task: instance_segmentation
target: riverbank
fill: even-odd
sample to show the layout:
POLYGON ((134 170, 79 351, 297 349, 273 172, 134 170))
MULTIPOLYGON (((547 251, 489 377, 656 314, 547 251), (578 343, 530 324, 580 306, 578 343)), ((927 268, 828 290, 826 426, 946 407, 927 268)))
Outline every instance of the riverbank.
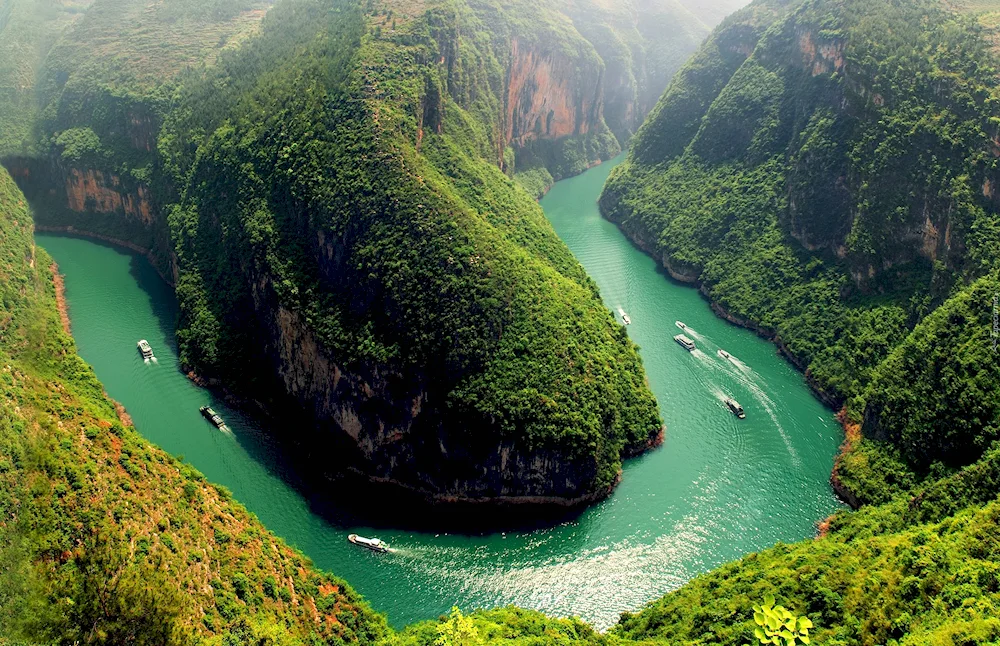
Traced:
POLYGON ((68 312, 68 308, 65 296, 65 285, 63 277, 59 273, 57 263, 52 263, 49 268, 52 275, 58 312, 61 324, 65 333, 71 336, 71 324, 68 312))
POLYGON ((619 222, 606 217, 602 210, 601 215, 617 229, 634 247, 648 256, 667 273, 668 277, 682 286, 694 288, 717 316, 736 326, 750 331, 775 346, 777 353, 803 375, 804 380, 812 394, 831 411, 836 413, 845 437, 830 473, 830 486, 840 499, 854 509, 859 507, 858 497, 842 483, 837 475, 837 466, 859 438, 851 438, 860 434, 860 427, 854 428, 847 419, 844 402, 822 389, 809 372, 808 367, 791 352, 777 333, 754 322, 735 315, 711 297, 700 276, 700 272, 689 268, 682 269, 674 266, 666 254, 658 254, 654 246, 637 231, 633 231, 619 222))
POLYGON ((48 226, 35 224, 35 232, 52 233, 81 237, 104 242, 138 253, 143 256, 154 270, 167 285, 174 287, 175 283, 172 277, 168 277, 158 268, 156 260, 151 249, 144 248, 129 241, 78 229, 72 225, 62 226, 48 226))

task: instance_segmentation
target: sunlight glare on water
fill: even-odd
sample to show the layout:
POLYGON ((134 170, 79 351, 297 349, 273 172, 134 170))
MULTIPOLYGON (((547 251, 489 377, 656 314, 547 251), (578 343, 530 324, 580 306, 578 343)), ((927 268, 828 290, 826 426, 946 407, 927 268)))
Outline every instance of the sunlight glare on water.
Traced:
POLYGON ((125 405, 142 435, 175 455, 182 455, 211 480, 226 486, 274 532, 306 553, 316 564, 346 579, 396 626, 439 616, 455 604, 465 609, 514 604, 561 616, 577 615, 603 629, 615 622, 622 611, 634 610, 710 568, 779 541, 794 541, 814 535, 816 522, 839 508, 827 482, 841 435, 832 414, 810 395, 800 374, 778 356, 770 344, 715 317, 696 290, 670 282, 647 257, 597 214, 596 199, 616 159, 556 185, 541 203, 556 230, 597 283, 609 310, 630 315, 629 335, 641 346, 646 370, 667 425, 665 446, 626 464, 622 484, 610 499, 589 509, 574 520, 536 531, 483 535, 424 533, 351 526, 337 511, 337 500, 349 491, 308 491, 289 468, 273 438, 256 423, 190 382, 179 372, 173 331, 177 307, 172 293, 141 256, 77 238, 38 234, 36 240, 52 254, 64 275, 73 331, 83 358, 92 364, 110 395, 125 405), (349 532, 382 538, 395 548, 389 554, 373 554, 347 543, 349 532), (233 431, 231 437, 219 432, 198 414, 199 405, 215 407, 233 431), (678 320, 686 324, 699 349, 690 353, 674 342, 678 320), (148 338, 160 363, 145 365, 135 349, 138 338, 148 338), (738 399, 748 418, 740 422, 722 404, 726 397, 738 399), (739 359, 729 360, 716 355, 721 347, 739 359))

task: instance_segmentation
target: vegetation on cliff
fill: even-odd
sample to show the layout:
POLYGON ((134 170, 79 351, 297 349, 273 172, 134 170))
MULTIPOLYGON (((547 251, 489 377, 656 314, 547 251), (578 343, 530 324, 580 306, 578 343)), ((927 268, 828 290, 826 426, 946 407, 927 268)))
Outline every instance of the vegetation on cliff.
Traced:
POLYGON ((994 269, 998 255, 996 183, 996 68, 985 29, 974 19, 931 2, 759 2, 728 20, 680 73, 637 136, 633 153, 609 181, 601 200, 604 212, 653 252, 677 275, 699 280, 706 295, 736 319, 775 337, 830 402, 847 405, 847 419, 862 423, 865 436, 838 465, 838 476, 861 501, 882 501, 925 476, 974 462, 992 440, 998 418, 990 399, 997 381, 987 359, 994 352, 988 339, 992 302, 987 286, 972 283, 994 269))
MULTIPOLYGON (((344 583, 316 571, 198 473, 151 447, 121 420, 59 326, 45 255, 30 244, 30 216, 8 177, 0 177, 1 353, 6 407, 0 420, 0 630, 42 642, 316 643, 483 644, 747 643, 753 639, 753 606, 768 594, 814 623, 817 644, 986 643, 1000 640, 998 384, 993 325, 996 292, 996 78, 988 41, 991 25, 921 1, 762 0, 720 27, 663 98, 601 201, 607 213, 679 276, 694 280, 733 317, 777 337, 815 385, 865 431, 838 464, 838 478, 867 507, 830 518, 824 538, 778 546, 706 574, 599 635, 583 623, 512 608, 457 614, 391 634, 344 583)), ((512 23, 460 3, 407 12, 299 0, 275 9, 257 35, 207 69, 188 71, 164 100, 166 123, 154 147, 135 158, 169 180, 170 226, 179 259, 182 345, 188 363, 261 392, 274 381, 247 381, 239 351, 275 343, 264 312, 297 317, 328 356, 363 377, 385 373, 436 387, 427 409, 477 430, 457 440, 494 449, 509 442, 568 451, 560 459, 592 466, 584 491, 610 485, 622 456, 645 445, 659 425, 635 349, 598 300, 593 286, 513 179, 500 132, 504 59, 495 37, 512 23), (243 316, 261 327, 233 326, 243 316)), ((50 110, 49 142, 65 162, 114 161, 117 135, 89 113, 50 110)), ((593 139, 563 142, 584 161, 613 129, 608 123, 593 139)), ((74 106, 64 92, 54 106, 74 106)))
MULTIPOLYGON (((500 171, 490 154, 499 144, 489 126, 497 122, 501 102, 489 89, 502 82, 502 69, 487 30, 470 11, 457 7, 434 9, 378 36, 366 31, 363 16, 349 5, 296 2, 275 8, 265 21, 263 34, 209 73, 185 84, 184 109, 171 114, 160 143, 183 197, 169 214, 181 271, 177 290, 183 314, 178 333, 183 360, 204 375, 221 377, 267 396, 274 382, 246 347, 264 347, 270 364, 299 360, 281 357, 283 311, 299 317, 322 353, 348 375, 370 375, 376 394, 366 399, 400 407, 373 375, 395 374, 397 392, 426 393, 419 418, 404 432, 413 446, 434 447, 432 467, 419 456, 396 457, 416 472, 404 484, 436 493, 475 496, 586 496, 605 491, 615 483, 622 459, 655 441, 661 425, 634 346, 601 303, 592 283, 556 236, 533 200, 500 171), (528 483, 511 471, 500 482, 482 483, 464 473, 496 453, 499 446, 518 456, 536 455, 557 463, 571 481, 564 489, 543 481, 528 483), (477 34, 452 49, 457 31, 477 34)), ((378 474, 404 480, 399 469, 378 474)))
POLYGON ((346 583, 314 569, 306 558, 273 536, 223 489, 209 484, 200 473, 147 443, 116 410, 62 328, 56 308, 49 257, 32 242, 32 221, 25 201, 6 172, 0 171, 0 288, 4 314, 0 327, 0 388, 5 403, 0 422, 0 636, 41 643, 144 644, 247 643, 249 638, 289 644, 316 638, 326 643, 372 642, 386 634, 385 619, 371 611, 346 583))
MULTIPOLYGON (((592 496, 614 484, 621 458, 654 442, 659 423, 634 350, 597 301, 590 284, 511 176, 537 196, 553 181, 616 154, 683 59, 715 20, 740 0, 693 3, 502 2, 376 3, 330 7, 332 20, 305 6, 278 7, 261 37, 255 37, 266 2, 221 0, 206 3, 99 0, 46 51, 45 67, 25 81, 40 109, 32 148, 10 163, 45 226, 68 227, 149 247, 162 274, 176 278, 185 316, 179 332, 187 365, 210 377, 240 378, 258 392, 291 391, 272 374, 248 381, 239 361, 245 347, 269 348, 275 373, 290 372, 276 355, 275 320, 244 315, 274 307, 297 328, 301 321, 336 366, 355 375, 403 379, 402 398, 375 406, 412 408, 430 395, 435 407, 424 407, 426 446, 437 444, 428 434, 445 418, 470 428, 485 422, 490 431, 473 437, 472 460, 522 463, 542 453, 550 463, 574 463, 564 497, 592 496), (242 193, 227 217, 198 211, 221 191, 242 193), (250 145, 258 146, 256 179, 241 175, 250 145), (385 222, 333 213, 345 205, 370 216, 392 214, 385 222), (294 113, 295 132, 277 132, 280 116, 294 113), (335 252, 330 262, 316 256, 343 246, 365 255, 335 252), (296 93, 320 90, 334 107, 296 93), (410 260, 387 266, 384 259, 406 250, 410 260), (416 285, 456 295, 453 304, 416 285), (272 129, 258 131, 243 108, 272 129), (400 153, 401 165, 376 166, 400 153), (427 380, 435 384, 429 395, 417 386, 427 380), (350 166, 367 153, 370 165, 350 166), (324 215, 302 219, 315 206, 324 215), (412 226, 429 215, 424 232, 412 226)), ((331 413, 308 409, 323 393, 286 393, 319 419, 331 413)), ((489 485, 493 494, 516 493, 516 481, 489 485)), ((411 473, 406 484, 437 490, 439 483, 415 482, 411 473)), ((531 495, 544 495, 545 483, 534 484, 531 495)))

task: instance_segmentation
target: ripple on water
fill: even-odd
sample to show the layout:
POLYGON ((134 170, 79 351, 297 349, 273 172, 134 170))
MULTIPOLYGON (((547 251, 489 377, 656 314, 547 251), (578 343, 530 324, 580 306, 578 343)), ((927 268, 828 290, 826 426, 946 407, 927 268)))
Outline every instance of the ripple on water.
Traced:
POLYGON ((671 282, 596 211, 595 200, 612 164, 604 164, 579 177, 558 183, 541 203, 553 225, 596 282, 609 309, 622 308, 634 320, 627 333, 639 344, 651 387, 659 402, 668 428, 664 447, 626 464, 622 484, 610 499, 589 509, 570 522, 532 532, 460 535, 356 526, 337 506, 338 499, 351 494, 336 487, 302 493, 274 440, 250 420, 190 383, 179 371, 172 330, 178 312, 172 295, 142 258, 79 239, 40 235, 37 241, 53 255, 65 277, 70 314, 79 349, 113 397, 125 404, 144 437, 185 458, 214 482, 225 485, 273 531, 301 549, 320 566, 345 578, 396 626, 439 616, 456 603, 466 609, 514 604, 560 615, 578 615, 603 629, 615 622, 621 611, 635 609, 714 566, 779 541, 792 541, 812 535, 815 522, 838 507, 826 481, 841 437, 833 416, 810 396, 801 378, 765 342, 716 318, 695 290, 671 282), (348 532, 378 536, 391 544, 394 552, 378 556, 348 545, 348 532), (205 403, 217 408, 234 432, 233 438, 218 432, 197 413, 205 403), (690 354, 673 341, 676 319, 689 324, 700 348, 690 354), (148 338, 161 364, 144 366, 134 348, 138 338, 148 338), (720 395, 734 396, 747 409, 747 419, 739 422, 720 404, 720 395), (729 365, 715 355, 720 345, 740 358, 729 365))

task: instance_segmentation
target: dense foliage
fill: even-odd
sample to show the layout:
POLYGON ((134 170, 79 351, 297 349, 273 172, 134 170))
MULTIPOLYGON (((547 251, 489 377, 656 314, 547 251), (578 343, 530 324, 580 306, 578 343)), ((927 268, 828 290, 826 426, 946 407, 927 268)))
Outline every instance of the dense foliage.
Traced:
MULTIPOLYGON (((344 583, 315 571, 195 471, 149 446, 119 416, 58 326, 44 253, 33 251, 25 203, 6 176, 0 178, 0 349, 5 407, 0 424, 0 633, 44 642, 251 643, 533 644, 748 643, 755 639, 754 606, 769 595, 814 626, 809 636, 821 644, 977 644, 1000 640, 999 376, 995 359, 996 257, 996 73, 989 50, 993 16, 976 21, 921 0, 761 0, 724 24, 685 68, 658 105, 602 200, 605 211, 679 277, 694 281, 734 319, 774 336, 830 402, 844 404, 850 444, 838 465, 838 479, 866 507, 828 519, 822 539, 765 550, 700 577, 600 634, 580 622, 513 608, 453 614, 391 634, 344 583)), ((65 41, 50 59, 66 85, 44 86, 44 146, 64 164, 107 165, 140 183, 161 178, 178 258, 182 346, 188 363, 261 392, 274 382, 248 378, 241 350, 266 346, 266 329, 249 326, 261 303, 297 315, 332 358, 358 372, 386 369, 433 383, 441 414, 467 425, 487 447, 510 441, 565 450, 564 458, 594 464, 593 488, 612 482, 622 455, 646 444, 659 422, 636 352, 520 184, 539 192, 557 175, 609 153, 629 133, 619 114, 591 137, 512 153, 501 145, 504 44, 513 33, 548 40, 609 67, 642 53, 626 29, 597 29, 617 14, 590 7, 568 32, 566 17, 540 3, 460 3, 364 7, 299 0, 277 7, 255 35, 205 69, 188 69, 175 86, 155 83, 156 69, 88 55, 108 45, 102 21, 80 22, 88 47, 65 41), (151 116, 140 138, 116 128, 124 115, 151 116)), ((162 59, 169 73, 215 58, 225 34, 210 31, 206 40, 176 48, 162 59)), ((202 3, 199 26, 236 24, 253 5, 202 3)), ((130 5, 107 3, 153 31, 171 23, 169 6, 129 16, 130 5)), ((952 7, 995 10, 992 1, 966 0, 952 7)), ((0 34, 11 19, 6 1, 0 5, 0 34)))
POLYGON ((678 76, 636 138, 634 152, 612 177, 601 199, 604 212, 661 259, 675 275, 700 282, 704 293, 735 319, 776 338, 828 402, 846 405, 845 420, 862 423, 865 440, 854 443, 837 468, 839 477, 860 501, 878 501, 926 476, 933 462, 953 468, 974 462, 994 438, 998 414, 990 398, 997 387, 988 328, 992 298, 985 287, 965 287, 994 268, 998 256, 995 137, 997 132, 996 69, 983 26, 932 2, 810 2, 758 2, 726 22, 678 76), (953 295, 956 299, 914 331, 914 327, 953 295), (940 359, 926 364, 929 352, 940 359))
POLYGON ((44 0, 3 0, 0 4, 0 157, 25 152, 32 147, 34 125, 38 111, 38 104, 34 93, 35 82, 47 53, 60 34, 90 5, 90 1, 51 3, 44 0))
MULTIPOLYGON (((655 403, 644 382, 638 352, 599 300, 594 286, 554 233, 534 201, 498 169, 490 156, 497 143, 489 127, 500 105, 489 89, 502 81, 493 45, 474 15, 457 7, 432 11, 380 37, 364 33, 363 17, 349 7, 300 2, 276 8, 265 21, 263 35, 210 73, 185 85, 187 110, 176 111, 166 125, 160 143, 184 195, 169 215, 181 269, 178 291, 183 313, 178 336, 183 360, 200 372, 267 393, 272 377, 245 363, 259 360, 245 348, 269 344, 270 324, 250 325, 260 311, 295 311, 335 363, 351 374, 392 373, 427 390, 426 420, 425 432, 436 433, 437 423, 460 435, 469 455, 501 446, 559 454, 566 464, 579 464, 584 493, 608 489, 616 480, 622 457, 646 447, 660 430, 655 403), (456 30, 485 35, 462 40, 457 53, 443 48, 456 30)), ((453 479, 467 457, 437 455, 433 471, 420 469, 431 486, 453 479)))
POLYGON ((24 200, 5 171, 0 173, 0 289, 4 315, 0 325, 0 386, 4 403, 0 423, 0 637, 21 637, 40 643, 143 644, 185 644, 201 638, 217 644, 240 643, 253 636, 290 644, 315 637, 325 643, 373 642, 386 633, 385 623, 342 581, 313 569, 307 559, 267 532, 225 489, 208 484, 200 473, 147 443, 130 425, 128 419, 106 396, 90 368, 79 358, 57 315, 49 258, 32 242, 32 222, 24 200))

